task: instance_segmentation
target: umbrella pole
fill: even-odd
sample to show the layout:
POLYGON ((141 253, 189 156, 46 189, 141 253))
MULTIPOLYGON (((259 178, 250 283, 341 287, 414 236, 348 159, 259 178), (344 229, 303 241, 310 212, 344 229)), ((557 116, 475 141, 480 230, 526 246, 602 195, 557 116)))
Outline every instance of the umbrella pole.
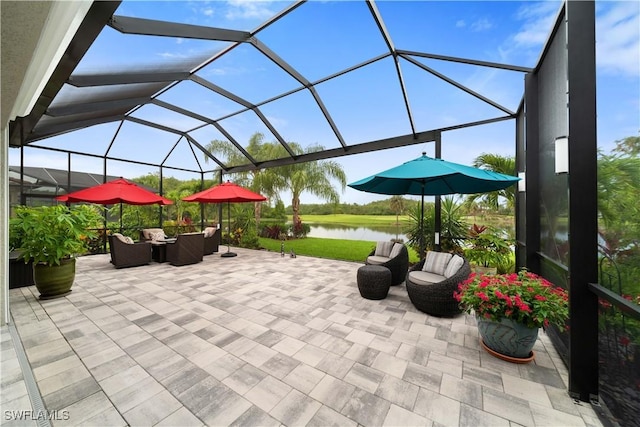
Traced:
POLYGON ((120 202, 120 234, 122 234, 123 227, 123 223, 122 219, 123 209, 122 202, 120 202))
POLYGON ((421 260, 423 258, 424 250, 424 183, 423 185, 423 191, 421 197, 421 209, 420 230, 420 252, 419 256, 421 260))
POLYGON ((230 252, 230 241, 231 237, 230 220, 230 202, 228 202, 228 245, 228 249, 226 253, 222 253, 220 257, 234 257, 238 255, 236 253, 230 252))

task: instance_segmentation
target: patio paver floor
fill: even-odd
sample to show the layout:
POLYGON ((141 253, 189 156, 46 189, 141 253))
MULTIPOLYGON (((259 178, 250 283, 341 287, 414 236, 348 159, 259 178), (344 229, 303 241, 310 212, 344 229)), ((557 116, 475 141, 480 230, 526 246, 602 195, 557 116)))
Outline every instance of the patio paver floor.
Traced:
MULTIPOLYGON (((544 332, 535 346, 536 362, 518 366, 496 359, 480 348, 474 318, 464 315, 449 319, 431 317, 413 308, 403 285, 392 287, 386 300, 373 301, 361 298, 356 285, 356 271, 362 264, 300 256, 282 258, 279 253, 234 248, 236 258, 222 258, 217 254, 207 256, 202 263, 180 267, 157 263, 129 269, 113 269, 107 254, 79 258, 73 292, 64 298, 39 302, 35 287, 10 290, 12 317, 47 409, 66 415, 52 421, 53 425, 159 425, 163 426, 230 425, 267 426, 325 425, 518 426, 602 426, 590 405, 572 400, 566 392, 567 371, 544 332)), ((24 409, 25 390, 8 332, 2 327, 2 409, 24 409)), ((35 425, 33 421, 7 420, 3 413, 2 425, 35 425)))

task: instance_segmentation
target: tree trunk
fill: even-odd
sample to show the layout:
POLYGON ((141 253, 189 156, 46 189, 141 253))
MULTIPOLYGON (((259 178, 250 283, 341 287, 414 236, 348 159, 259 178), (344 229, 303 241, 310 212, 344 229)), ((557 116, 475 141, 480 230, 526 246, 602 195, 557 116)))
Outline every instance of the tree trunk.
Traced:
POLYGON ((260 202, 254 202, 254 215, 257 227, 259 226, 261 217, 261 209, 262 203, 260 202))
POLYGON ((293 197, 292 202, 293 217, 292 218, 294 226, 298 223, 299 217, 299 215, 300 201, 298 197, 293 197))

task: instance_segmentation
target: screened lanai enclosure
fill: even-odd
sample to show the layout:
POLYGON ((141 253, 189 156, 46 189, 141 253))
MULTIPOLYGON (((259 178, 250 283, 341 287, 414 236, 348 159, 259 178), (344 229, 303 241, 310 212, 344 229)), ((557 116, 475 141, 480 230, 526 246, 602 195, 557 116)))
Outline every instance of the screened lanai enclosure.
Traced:
MULTIPOLYGON (((506 122, 522 184, 518 186, 516 213, 516 263, 570 290, 570 331, 548 331, 569 369, 569 392, 577 399, 609 407, 621 421, 634 414, 633 402, 619 404, 620 394, 608 381, 628 379, 637 396, 640 338, 634 325, 640 320, 638 307, 602 285, 598 251, 595 41, 595 2, 589 1, 551 3, 556 11, 540 52, 520 52, 517 63, 503 63, 479 50, 470 49, 463 36, 451 38, 446 49, 434 49, 429 41, 452 12, 454 3, 419 2, 421 14, 407 13, 416 2, 282 2, 276 12, 268 13, 258 1, 250 12, 262 18, 262 24, 252 28, 219 27, 202 2, 193 4, 205 18, 196 23, 169 3, 125 2, 93 2, 30 114, 9 123, 10 150, 20 150, 22 160, 35 153, 63 159, 55 167, 77 172, 82 166, 106 179, 130 168, 159 175, 161 193, 163 176, 219 180, 232 179, 234 173, 320 160, 340 158, 368 158, 369 153, 415 147, 411 159, 426 148, 435 157, 448 159, 447 135, 474 131, 506 122), (605 302, 625 332, 636 331, 625 353, 606 350, 605 314, 599 313, 598 298, 605 302), (487 91, 480 80, 467 84, 469 74, 488 72, 498 77, 505 90, 487 91), (283 148, 277 155, 252 151, 251 137, 257 133, 283 148), (615 366, 636 374, 615 376, 615 366), (568 226, 561 236, 555 227, 560 220, 568 226), (210 141, 217 141, 224 149, 208 150, 210 141)), ((363 177, 383 167, 361 168, 363 177)), ((24 174, 26 163, 11 172, 24 174)))

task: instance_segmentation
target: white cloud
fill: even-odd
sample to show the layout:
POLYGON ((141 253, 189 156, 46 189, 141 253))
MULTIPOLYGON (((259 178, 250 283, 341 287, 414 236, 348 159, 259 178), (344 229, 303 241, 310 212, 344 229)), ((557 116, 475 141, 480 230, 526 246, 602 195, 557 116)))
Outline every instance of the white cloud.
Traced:
POLYGON ((210 17, 214 15, 214 9, 210 7, 203 9, 202 10, 202 14, 208 17, 210 17))
POLYGON ((489 20, 485 18, 481 18, 471 24, 471 30, 476 32, 485 31, 490 29, 494 26, 493 25, 489 20))
POLYGON ((162 52, 157 54, 159 56, 166 59, 181 59, 186 58, 188 57, 184 54, 180 53, 164 52, 162 52))
POLYGON ((625 75, 633 77, 640 77, 640 5, 636 2, 619 2, 605 9, 596 18, 596 60, 597 66, 602 68, 606 72, 618 75, 625 75))
POLYGON ((458 20, 455 25, 457 28, 461 28, 466 26, 466 24, 464 20, 458 20))
POLYGON ((547 39, 559 7, 558 2, 543 2, 538 4, 522 6, 516 14, 516 19, 524 22, 521 28, 513 37, 513 39, 517 45, 526 47, 542 45, 547 39))
POLYGON ((243 19, 259 19, 264 20, 273 16, 274 12, 269 7, 271 3, 270 1, 251 0, 228 0, 227 4, 229 8, 225 16, 228 20, 243 19))

